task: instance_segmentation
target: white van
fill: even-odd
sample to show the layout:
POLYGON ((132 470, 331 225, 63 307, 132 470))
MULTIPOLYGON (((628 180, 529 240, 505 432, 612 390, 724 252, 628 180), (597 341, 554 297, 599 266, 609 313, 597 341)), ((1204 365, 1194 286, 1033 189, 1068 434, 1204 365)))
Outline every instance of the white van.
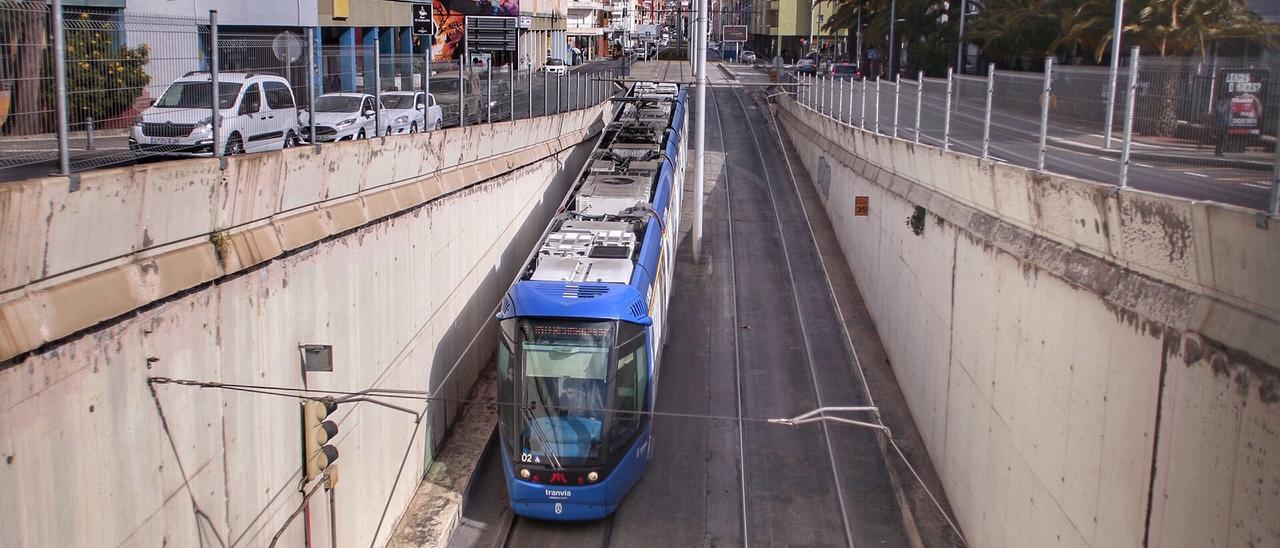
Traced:
MULTIPOLYGON (((226 154, 271 150, 297 145, 299 141, 299 123, 296 103, 288 81, 276 75, 231 72, 219 74, 218 88, 220 125, 220 139, 216 145, 226 154)), ((137 117, 130 129, 129 146, 134 152, 183 156, 212 156, 214 149, 212 126, 211 78, 208 72, 192 72, 173 82, 157 100, 137 117)))

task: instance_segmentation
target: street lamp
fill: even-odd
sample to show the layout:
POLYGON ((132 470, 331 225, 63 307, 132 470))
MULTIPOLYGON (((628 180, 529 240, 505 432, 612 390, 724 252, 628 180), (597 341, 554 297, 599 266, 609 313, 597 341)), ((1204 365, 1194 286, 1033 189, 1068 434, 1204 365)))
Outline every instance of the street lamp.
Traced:
POLYGON ((890 15, 891 21, 889 37, 889 62, 888 66, 891 78, 896 82, 896 58, 894 50, 895 42, 895 28, 897 20, 896 15, 896 0, 892 0, 891 5, 891 13, 890 15))

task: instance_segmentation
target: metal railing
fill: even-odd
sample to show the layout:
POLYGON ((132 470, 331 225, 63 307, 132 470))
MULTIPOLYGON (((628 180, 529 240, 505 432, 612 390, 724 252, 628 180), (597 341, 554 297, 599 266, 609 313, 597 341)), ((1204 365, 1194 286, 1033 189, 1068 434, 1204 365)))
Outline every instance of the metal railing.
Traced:
MULTIPOLYGON (((1109 106, 1107 69, 1056 66, 1049 57, 1042 72, 999 71, 987 66, 986 76, 959 76, 889 80, 832 77, 828 75, 800 75, 799 103, 841 122, 879 134, 972 154, 981 158, 1080 177, 1104 183, 1251 207, 1276 215, 1280 205, 1280 180, 1275 133, 1280 111, 1280 93, 1241 94, 1237 85, 1230 96, 1221 89, 1221 77, 1212 78, 1202 61, 1140 57, 1136 48, 1129 55, 1133 61, 1119 71, 1115 104, 1109 106), (1114 108, 1114 127, 1107 137, 1107 108, 1114 108)), ((1262 62, 1220 61, 1215 69, 1220 73, 1256 70, 1262 62)))
POLYGON ((574 72, 557 76, 520 67, 427 61, 422 53, 407 53, 406 38, 392 33, 370 34, 362 43, 343 46, 321 45, 312 32, 260 33, 231 32, 218 26, 216 10, 207 18, 60 10, 60 3, 0 0, 0 181, 63 174, 164 156, 217 156, 339 140, 369 138, 546 115, 593 106, 613 96, 614 88, 606 79, 574 72))

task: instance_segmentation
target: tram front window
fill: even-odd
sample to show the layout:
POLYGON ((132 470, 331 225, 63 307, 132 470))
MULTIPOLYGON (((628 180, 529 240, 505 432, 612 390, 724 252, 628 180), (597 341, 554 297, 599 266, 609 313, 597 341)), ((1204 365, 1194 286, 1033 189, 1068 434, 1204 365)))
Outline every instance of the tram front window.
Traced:
POLYGON ((523 381, 523 401, 520 424, 521 461, 560 467, 586 464, 600 460, 604 456, 603 437, 609 357, 614 335, 613 322, 572 322, 522 321, 520 327, 523 381))

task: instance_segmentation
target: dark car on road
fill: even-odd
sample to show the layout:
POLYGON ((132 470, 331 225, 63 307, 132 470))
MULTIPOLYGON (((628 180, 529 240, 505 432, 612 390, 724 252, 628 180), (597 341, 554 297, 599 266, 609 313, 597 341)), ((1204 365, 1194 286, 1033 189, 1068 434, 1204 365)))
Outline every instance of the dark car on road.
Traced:
POLYGON ((830 73, 833 78, 842 79, 863 80, 863 75, 859 67, 855 63, 838 62, 831 65, 830 73))
POLYGON ((797 74, 807 74, 812 75, 817 73, 818 64, 816 60, 808 58, 804 58, 799 60, 795 66, 797 74))

